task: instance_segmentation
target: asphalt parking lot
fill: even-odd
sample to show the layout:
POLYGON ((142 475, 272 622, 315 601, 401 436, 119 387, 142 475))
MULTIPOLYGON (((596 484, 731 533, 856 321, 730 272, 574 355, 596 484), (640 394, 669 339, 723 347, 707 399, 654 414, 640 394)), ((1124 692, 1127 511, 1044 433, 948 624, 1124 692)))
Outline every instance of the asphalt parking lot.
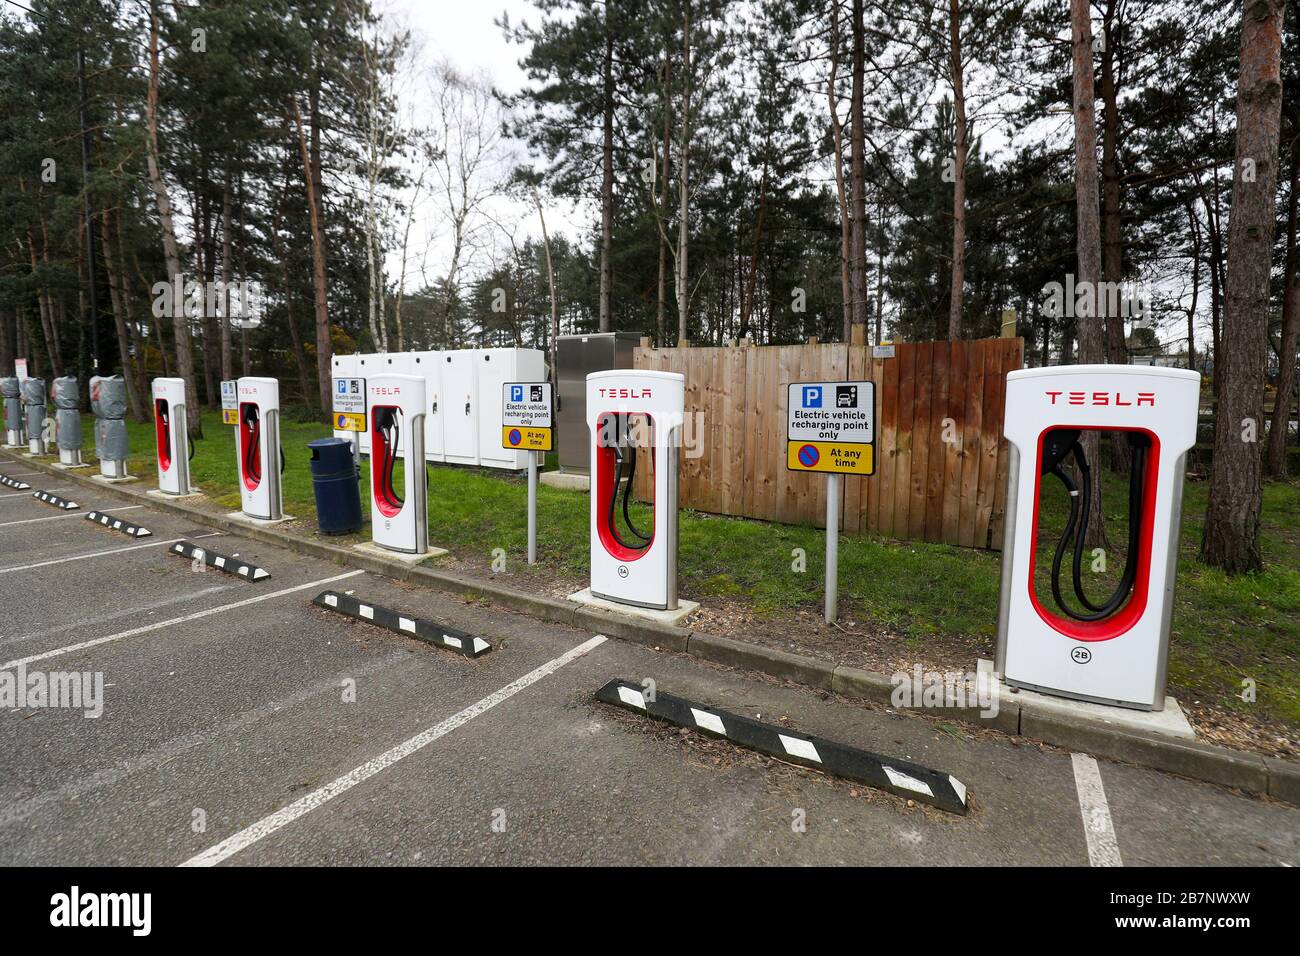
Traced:
POLYGON ((1300 861, 1300 809, 1189 780, 983 733, 949 733, 935 721, 897 714, 500 610, 327 563, 117 499, 0 459, 0 472, 77 501, 80 509, 65 513, 24 493, 0 488, 0 671, 102 674, 102 712, 32 706, 0 709, 0 862, 7 865, 582 864, 1297 865, 1300 861), (963 818, 665 727, 594 702, 592 693, 615 677, 653 681, 665 692, 949 772, 968 785, 972 810, 963 818), (474 660, 312 606, 312 597, 329 588, 455 627, 492 642, 492 651, 474 660), (257 583, 199 566, 167 549, 182 538, 255 563, 272 575, 257 583), (84 520, 96 508, 146 526, 153 536, 136 540, 84 520))

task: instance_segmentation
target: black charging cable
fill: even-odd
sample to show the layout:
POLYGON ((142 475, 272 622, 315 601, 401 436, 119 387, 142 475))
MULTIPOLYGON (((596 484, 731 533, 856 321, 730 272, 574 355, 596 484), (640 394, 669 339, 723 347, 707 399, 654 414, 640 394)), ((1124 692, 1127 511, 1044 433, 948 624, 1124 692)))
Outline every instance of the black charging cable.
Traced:
POLYGON ((398 495, 393 484, 393 475, 395 466, 397 446, 400 436, 400 428, 395 410, 389 408, 381 410, 378 426, 386 446, 386 456, 381 477, 381 491, 386 502, 398 508, 404 506, 404 499, 398 495))
POLYGON ((1079 441, 1080 430, 1056 429, 1048 434, 1043 447, 1042 474, 1051 473, 1062 482, 1070 496, 1070 511, 1066 526, 1054 553, 1051 574, 1052 594, 1059 608, 1073 619, 1086 622, 1102 620, 1114 614, 1126 601, 1134 586, 1138 568, 1137 558, 1144 515, 1143 496, 1150 439, 1144 433, 1128 432, 1130 451, 1129 523, 1128 548, 1120 581, 1111 596, 1099 604, 1093 602, 1084 591, 1082 577, 1086 536, 1092 508, 1090 485, 1091 467, 1079 441), (1066 602, 1062 593, 1060 574, 1066 549, 1073 538, 1071 579, 1075 598, 1088 610, 1078 611, 1066 602), (1070 454, 1077 463, 1082 480, 1081 489, 1061 463, 1070 454))
POLYGON ((616 433, 612 447, 616 460, 614 482, 611 490, 608 513, 608 524, 612 537, 620 545, 631 550, 644 550, 650 546, 653 537, 641 533, 634 524, 630 516, 630 501, 636 469, 636 449, 632 448, 625 453, 622 431, 618 426, 619 417, 615 417, 616 433), (618 506, 619 488, 626 477, 626 482, 623 486, 622 499, 622 512, 627 529, 641 542, 628 543, 620 536, 616 522, 616 510, 618 506))

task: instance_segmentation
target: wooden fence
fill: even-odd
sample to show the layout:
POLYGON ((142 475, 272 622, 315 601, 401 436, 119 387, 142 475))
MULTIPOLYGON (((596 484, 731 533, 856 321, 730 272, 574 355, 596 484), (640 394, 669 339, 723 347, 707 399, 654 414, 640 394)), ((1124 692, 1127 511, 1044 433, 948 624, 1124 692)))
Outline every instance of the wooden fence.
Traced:
MULTIPOLYGON (((687 439, 699 442, 703 453, 697 458, 685 450, 680 463, 680 505, 701 511, 791 523, 825 524, 826 475, 790 472, 786 466, 786 384, 793 382, 867 379, 876 383, 876 475, 845 478, 841 527, 846 532, 870 532, 899 539, 941 542, 970 547, 999 549, 1009 455, 1002 434, 1006 373, 1023 365, 1023 340, 1005 338, 954 342, 898 343, 895 358, 873 359, 870 346, 835 344, 722 348, 636 349, 635 367, 680 372, 686 376, 687 439)), ((648 469, 638 469, 638 493, 647 493, 648 469)))

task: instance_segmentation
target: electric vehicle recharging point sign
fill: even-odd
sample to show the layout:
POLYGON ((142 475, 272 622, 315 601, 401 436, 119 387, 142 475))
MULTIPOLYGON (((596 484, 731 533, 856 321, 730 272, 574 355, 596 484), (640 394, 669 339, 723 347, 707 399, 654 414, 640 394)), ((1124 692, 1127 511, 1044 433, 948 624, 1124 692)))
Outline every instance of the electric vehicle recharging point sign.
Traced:
POLYGON ((339 431, 363 432, 367 431, 366 416, 366 383, 364 378, 333 378, 332 408, 334 427, 339 431))
POLYGON ((792 471, 861 475, 872 475, 875 471, 874 447, 875 431, 874 383, 869 381, 842 382, 792 383, 788 385, 787 468, 792 471))
POLYGON ((239 426, 237 384, 237 380, 224 380, 220 382, 221 394, 222 418, 224 425, 239 426))
POLYGON ((549 451, 553 448, 552 391, 550 383, 505 383, 503 387, 502 420, 502 436, 503 448, 512 450, 549 451))

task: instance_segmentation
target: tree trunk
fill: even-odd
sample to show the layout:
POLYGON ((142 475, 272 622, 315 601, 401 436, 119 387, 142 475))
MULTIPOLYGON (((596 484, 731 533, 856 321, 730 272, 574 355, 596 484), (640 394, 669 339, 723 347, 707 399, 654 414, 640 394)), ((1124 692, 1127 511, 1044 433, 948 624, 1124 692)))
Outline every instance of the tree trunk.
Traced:
MULTIPOLYGON (((661 178, 660 194, 657 198, 661 220, 668 207, 671 184, 671 131, 672 127, 671 104, 671 60, 666 60, 664 67, 663 85, 664 123, 663 128, 661 178)), ((666 300, 670 249, 668 239, 661 226, 659 230, 657 300, 656 320, 657 336, 656 344, 662 348, 665 342, 666 300)))
POLYGON ((218 408, 220 397, 218 382, 219 355, 216 343, 216 331, 209 305, 215 267, 213 256, 213 238, 209 200, 205 197, 195 203, 194 225, 198 244, 196 267, 196 276, 201 285, 200 306, 200 341, 202 354, 205 403, 209 408, 218 408))
POLYGON ((1192 299, 1188 312, 1187 329, 1187 342, 1188 368, 1192 370, 1196 369, 1195 354, 1195 318, 1198 308, 1200 282, 1201 234, 1200 221, 1195 212, 1193 203, 1189 200, 1186 205, 1189 225, 1193 238, 1193 242, 1191 259, 1193 272, 1192 299))
MULTIPOLYGON (((1102 325, 1098 315, 1097 285, 1101 274, 1101 242, 1099 216, 1099 196, 1092 46, 1089 0, 1071 0, 1073 47, 1073 84, 1076 178, 1077 257, 1076 285, 1093 293, 1082 297, 1083 308, 1076 311, 1080 364, 1100 364, 1105 360, 1102 325)), ((1085 429, 1079 442, 1091 464, 1090 492, 1094 506, 1085 541, 1088 548, 1105 548, 1107 543, 1102 503, 1098 432, 1085 429)))
POLYGON ((692 69, 690 49, 690 4, 685 7, 683 31, 683 102, 681 122, 681 142, 679 152, 679 198, 678 251, 676 265, 676 276, 678 315, 678 344, 689 340, 688 318, 689 314, 689 274, 688 261, 689 243, 688 222, 689 200, 689 165, 691 126, 691 89, 692 69))
MULTIPOLYGON (((159 44, 158 29, 158 0, 150 3, 150 30, 149 43, 150 65, 146 111, 147 127, 147 167, 150 183, 158 209, 168 276, 174 288, 182 279, 180 257, 175 234, 171 203, 161 172, 158 139, 159 44)), ((190 332, 184 303, 172 300, 171 307, 177 370, 185 385, 187 406, 196 413, 188 416, 188 429, 191 438, 202 438, 202 422, 198 410, 190 332)))
POLYGON ((555 276, 548 233, 539 196, 534 191, 534 200, 537 207, 540 221, 544 247, 551 307, 550 312, 551 323, 550 330, 551 373, 550 377, 553 387, 557 391, 559 318, 555 276))
POLYGON ((322 225, 312 159, 308 149, 300 111, 296 98, 291 98, 292 114, 297 130, 307 192, 312 246, 318 385, 320 406, 327 414, 331 407, 332 353, 329 324, 326 279, 326 265, 322 225))
POLYGON ((100 219, 101 238, 109 287, 111 306, 123 375, 129 404, 133 417, 140 422, 148 422, 142 400, 143 386, 131 357, 128 323, 124 291, 121 287, 121 274, 115 252, 109 210, 105 209, 100 219))
POLYGON ((829 51, 830 69, 827 85, 827 94, 834 155, 834 172, 836 184, 836 194, 840 223, 840 257, 843 316, 842 340, 846 343, 850 342, 853 314, 849 264, 851 255, 850 220, 844 166, 843 143, 843 128, 838 116, 837 89, 840 44, 839 21, 840 0, 831 0, 830 46, 829 51))
MULTIPOLYGON (((232 341, 230 319, 231 288, 234 276, 233 264, 232 207, 232 200, 229 169, 227 169, 223 185, 222 220, 222 307, 217 315, 220 326, 220 372, 222 380, 234 379, 233 368, 232 341)), ((241 324, 245 317, 241 314, 241 324)))
POLYGON ((1281 62, 1283 0, 1244 0, 1237 99, 1237 140, 1231 205, 1223 353, 1215 370, 1223 375, 1216 415, 1220 420, 1213 455, 1202 555, 1206 562, 1231 574, 1260 570, 1259 524, 1262 499, 1262 461, 1257 442, 1263 423, 1263 392, 1265 384, 1270 281, 1275 225, 1275 203, 1281 98, 1281 62))
POLYGON ((962 329, 962 299, 965 263, 966 215, 967 117, 963 86, 963 67, 960 40, 959 0, 949 0, 950 38, 950 76, 954 100, 954 151, 953 232, 951 286, 948 329, 948 340, 960 340, 962 329))
POLYGON ((865 234, 866 230, 864 96, 865 42, 864 0, 852 0, 852 81, 850 131, 850 165, 852 216, 850 234, 850 291, 852 302, 852 323, 863 324, 867 321, 865 234))
POLYGON ((601 234, 599 296, 599 330, 604 333, 611 330, 612 260, 613 152, 613 123, 614 101, 613 58, 614 35, 609 19, 611 6, 606 3, 604 27, 605 46, 602 65, 602 175, 600 200, 601 216, 601 234))
MULTIPOLYGON (((1123 280, 1123 251, 1121 221, 1121 180, 1118 155, 1119 111, 1114 59, 1119 40, 1116 20, 1116 0, 1108 0, 1104 22, 1104 46, 1101 59, 1102 93, 1104 108, 1104 128, 1102 174, 1102 192, 1104 232, 1103 245, 1103 278, 1109 289, 1118 290, 1123 280)), ((1106 360, 1113 364, 1127 364, 1128 358, 1123 319, 1118 300, 1108 295, 1104 297, 1106 306, 1104 325, 1106 340, 1106 360)), ((1126 462, 1128 458, 1117 456, 1115 462, 1126 462)), ((1117 433, 1116 442, 1123 440, 1117 433)))
POLYGON ((1270 420, 1267 456, 1268 474, 1282 479, 1288 476, 1288 465, 1286 453, 1291 404, 1295 389, 1298 339, 1300 331, 1300 251, 1297 247, 1298 207, 1300 200, 1300 140, 1293 139, 1291 145, 1289 191, 1285 263, 1283 272, 1284 284, 1279 374, 1273 414, 1270 420))
POLYGON ((754 303, 758 272, 759 254, 762 234, 766 213, 766 195, 768 171, 765 164, 761 175, 757 215, 751 238, 751 247, 748 268, 748 273, 740 290, 740 311, 739 338, 747 337, 754 303))

